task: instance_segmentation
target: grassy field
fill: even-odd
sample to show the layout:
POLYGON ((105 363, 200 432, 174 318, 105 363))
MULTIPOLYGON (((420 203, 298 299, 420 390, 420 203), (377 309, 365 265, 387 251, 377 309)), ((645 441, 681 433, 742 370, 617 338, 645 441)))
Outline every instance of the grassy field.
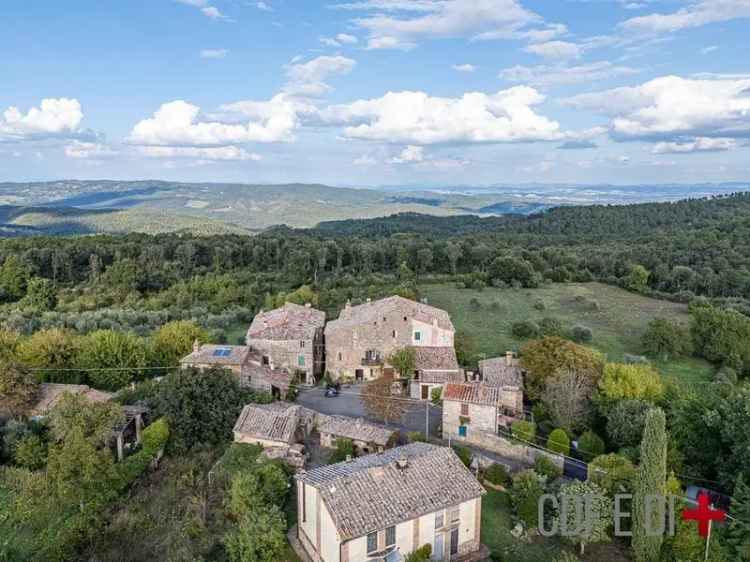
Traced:
MULTIPOLYGON (((429 304, 445 309, 450 313, 456 329, 473 336, 479 352, 487 357, 499 355, 508 350, 518 350, 524 342, 513 336, 511 330, 514 323, 523 320, 539 321, 547 316, 557 318, 568 328, 578 324, 589 327, 593 332, 592 347, 605 354, 609 361, 622 361, 625 354, 639 355, 643 353, 641 339, 647 325, 653 319, 659 317, 687 323, 687 305, 652 299, 614 287, 597 283, 580 284, 554 284, 538 289, 508 289, 486 288, 481 291, 457 288, 452 284, 425 285, 420 288, 422 295, 428 299, 429 304)), ((709 363, 698 359, 690 358, 656 365, 666 378, 680 382, 709 381, 714 371, 709 363)))

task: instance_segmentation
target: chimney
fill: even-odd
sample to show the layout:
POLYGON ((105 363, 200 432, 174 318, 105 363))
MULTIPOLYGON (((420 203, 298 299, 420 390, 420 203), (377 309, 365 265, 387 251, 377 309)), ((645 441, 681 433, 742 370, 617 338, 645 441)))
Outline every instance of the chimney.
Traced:
POLYGON ((201 347, 201 345, 198 339, 195 339, 193 343, 193 352, 197 353, 198 352, 200 351, 201 347))
POLYGON ((366 301, 368 304, 372 302, 372 299, 369 297, 367 297, 366 301))
POLYGON ((396 464, 397 468, 402 469, 406 469, 408 466, 408 460, 405 456, 401 456, 396 462, 396 464))
POLYGON ((349 454, 347 454, 345 458, 345 462, 351 462, 352 458, 353 457, 349 454))
POLYGON ((306 302, 305 305, 306 308, 311 308, 311 304, 310 302, 306 302))
POLYGON ((514 352, 510 351, 506 351, 506 365, 508 366, 512 366, 514 358, 514 352))
POLYGON ((347 310, 351 308, 351 300, 349 299, 348 298, 345 305, 345 309, 347 309, 347 310))

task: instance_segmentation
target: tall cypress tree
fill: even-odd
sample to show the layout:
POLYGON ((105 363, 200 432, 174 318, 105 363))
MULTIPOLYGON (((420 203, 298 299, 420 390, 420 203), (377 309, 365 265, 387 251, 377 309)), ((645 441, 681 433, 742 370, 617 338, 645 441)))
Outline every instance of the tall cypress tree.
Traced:
POLYGON ((734 490, 731 507, 730 514, 733 519, 729 523, 726 535, 726 542, 738 561, 750 561, 750 486, 746 477, 741 473, 737 480, 734 490))
POLYGON ((663 526, 663 515, 662 504, 653 502, 648 506, 649 496, 656 497, 661 502, 666 494, 667 440, 665 414, 661 409, 655 408, 647 412, 641 447, 641 462, 638 469, 634 488, 633 511, 633 535, 632 544, 637 562, 658 562, 664 536, 655 532, 663 526), (651 513, 646 513, 649 506, 651 513))

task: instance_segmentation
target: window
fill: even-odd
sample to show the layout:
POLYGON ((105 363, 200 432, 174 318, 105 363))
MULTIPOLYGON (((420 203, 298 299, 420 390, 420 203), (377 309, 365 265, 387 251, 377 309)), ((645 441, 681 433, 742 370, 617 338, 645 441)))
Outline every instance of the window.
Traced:
POLYGON ((458 429, 458 433, 459 437, 466 437, 467 435, 467 427, 463 425, 460 425, 458 429))
POLYGON ((460 520, 460 510, 459 508, 455 508, 450 511, 450 519, 451 523, 454 523, 460 520))
POLYGON ((262 358, 262 364, 265 365, 269 365, 269 357, 266 355, 265 354, 262 358))
POLYGON ((435 514, 435 529, 439 529, 443 527, 444 523, 444 513, 445 512, 441 511, 435 514))
POLYGON ((407 316, 404 316, 403 319, 405 322, 408 320, 407 316))
POLYGON ((299 357, 298 355, 298 365, 300 366, 304 366, 305 364, 305 359, 304 355, 300 355, 299 357))
POLYGON ((342 352, 339 351, 338 354, 338 360, 341 361, 342 361, 343 357, 342 352))
POLYGON ((305 342, 304 340, 300 340, 300 348, 304 348, 305 346, 305 342))
POLYGON ((461 406, 461 416, 468 416, 469 414, 469 405, 467 404, 462 403, 461 406))
POLYGON ((396 526, 391 526, 386 529, 386 547, 392 546, 396 544, 396 526))
POLYGON ((414 334, 414 340, 416 341, 420 341, 421 339, 421 332, 417 331, 415 331, 414 334))
POLYGON ((377 549, 377 532, 374 532, 367 535, 367 553, 369 554, 375 552, 377 549))
POLYGON ((394 330, 392 332, 392 336, 394 339, 397 338, 398 333, 396 332, 398 331, 394 330))

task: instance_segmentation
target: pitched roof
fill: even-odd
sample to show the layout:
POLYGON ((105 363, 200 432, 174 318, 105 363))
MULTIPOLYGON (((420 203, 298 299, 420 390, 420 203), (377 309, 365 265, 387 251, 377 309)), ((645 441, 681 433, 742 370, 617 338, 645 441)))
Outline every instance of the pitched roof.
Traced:
POLYGON ((273 370, 269 366, 263 365, 260 357, 251 353, 251 360, 246 363, 243 371, 253 379, 261 379, 271 384, 280 388, 288 388, 292 383, 294 376, 286 371, 282 370, 273 370))
POLYGON ((448 383, 444 388, 442 398, 443 400, 465 402, 483 405, 498 406, 502 405, 502 387, 489 386, 482 383, 448 383))
POLYGON ((244 407, 234 427, 234 431, 247 436, 265 440, 289 443, 293 442, 298 425, 301 407, 287 402, 276 402, 269 404, 249 404, 244 407))
POLYGON ((289 340, 302 339, 312 339, 317 329, 325 326, 325 312, 309 307, 287 302, 282 307, 268 311, 262 311, 255 316, 247 333, 247 339, 289 340))
POLYGON ((440 371, 458 371, 459 367, 454 347, 440 347, 414 346, 415 358, 415 369, 419 370, 440 371))
POLYGON ((431 325, 434 319, 439 327, 448 330, 454 330, 449 314, 444 310, 395 295, 386 298, 346 308, 341 311, 338 319, 328 323, 326 330, 357 325, 363 323, 375 321, 390 314, 409 317, 431 325))
POLYGON ((243 365, 247 359, 250 352, 250 348, 246 346, 205 344, 182 359, 180 363, 187 364, 230 365, 243 365))
POLYGON ((395 431, 391 430, 372 424, 368 423, 363 420, 344 416, 320 416, 323 418, 318 425, 318 431, 322 433, 329 433, 337 436, 379 445, 386 446, 395 431))
POLYGON ((523 388, 523 375, 518 359, 514 357, 510 359, 506 356, 480 360, 479 363, 479 368, 484 384, 492 386, 510 386, 519 388, 523 388))
POLYGON ((77 395, 81 395, 91 402, 106 402, 112 400, 113 394, 93 389, 86 385, 63 384, 49 383, 40 384, 38 400, 31 410, 31 415, 42 415, 50 411, 55 406, 65 392, 77 395))
POLYGON ((362 536, 374 531, 474 499, 485 493, 484 489, 450 448, 424 443, 414 443, 380 453, 367 455, 347 462, 321 467, 306 473, 298 473, 297 479, 318 489, 322 499, 331 516, 342 541, 362 536), (406 465, 403 469, 396 463, 402 459, 406 459, 406 465))

